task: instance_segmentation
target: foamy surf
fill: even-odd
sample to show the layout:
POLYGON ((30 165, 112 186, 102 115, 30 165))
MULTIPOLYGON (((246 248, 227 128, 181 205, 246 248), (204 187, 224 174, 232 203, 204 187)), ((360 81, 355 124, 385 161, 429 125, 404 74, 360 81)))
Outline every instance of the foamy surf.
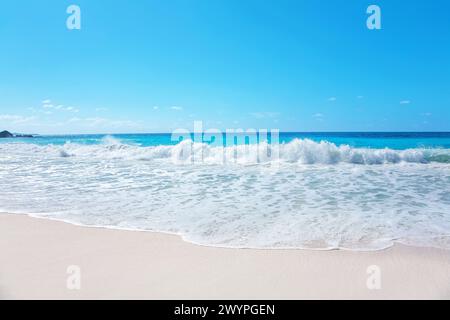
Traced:
POLYGON ((185 240, 204 245, 239 248, 290 248, 368 250, 384 249, 397 242, 415 245, 450 248, 450 169, 448 159, 450 153, 448 149, 412 149, 402 150, 359 148, 305 139, 295 139, 278 147, 278 158, 267 157, 273 153, 272 146, 263 144, 231 147, 214 146, 185 141, 176 145, 142 146, 126 144, 110 137, 97 144, 67 143, 63 145, 42 145, 19 143, 0 143, 0 206, 4 212, 32 213, 36 216, 68 221, 76 224, 124 229, 155 231, 180 234, 185 240))
POLYGON ((274 145, 267 143, 227 146, 214 146, 204 143, 197 143, 190 140, 183 141, 175 145, 165 145, 142 147, 137 145, 123 144, 117 139, 108 136, 103 139, 101 144, 86 145, 68 142, 61 146, 57 145, 14 144, 0 144, 0 153, 9 154, 14 152, 23 153, 39 153, 44 156, 77 157, 82 158, 136 160, 152 160, 167 159, 177 164, 213 164, 236 163, 250 164, 265 163, 273 161, 302 164, 333 164, 346 163, 363 165, 407 163, 426 163, 433 162, 450 163, 450 149, 435 149, 427 148, 399 150, 388 149, 356 148, 345 145, 338 146, 326 141, 316 142, 309 139, 295 139, 291 142, 274 145))

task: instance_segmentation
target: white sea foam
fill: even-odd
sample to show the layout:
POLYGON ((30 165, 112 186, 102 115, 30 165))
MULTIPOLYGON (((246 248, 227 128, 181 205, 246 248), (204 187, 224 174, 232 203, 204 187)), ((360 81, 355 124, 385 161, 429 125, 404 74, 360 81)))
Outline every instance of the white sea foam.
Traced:
POLYGON ((450 248, 450 164, 446 163, 450 150, 426 149, 395 150, 385 149, 361 149, 308 140, 296 140, 279 146, 279 160, 263 156, 274 151, 269 144, 221 148, 186 141, 174 146, 143 147, 123 144, 113 138, 106 138, 102 144, 88 145, 69 143, 64 145, 0 144, 0 209, 7 212, 21 212, 88 225, 179 233, 187 240, 201 244, 227 247, 344 249, 361 250, 380 249, 391 245, 396 241, 411 244, 450 248), (275 161, 280 165, 274 167, 270 165, 275 161))
POLYGON ((105 137, 102 144, 91 145, 68 143, 62 146, 52 145, 41 146, 33 144, 0 144, 0 152, 7 154, 19 152, 38 153, 51 157, 57 154, 62 157, 73 157, 103 159, 148 160, 169 159, 178 164, 202 163, 211 164, 236 163, 249 164, 266 163, 272 161, 277 161, 301 164, 331 164, 346 163, 371 165, 407 162, 412 163, 427 163, 431 161, 446 162, 450 161, 450 149, 413 149, 401 150, 383 149, 353 148, 347 145, 336 146, 335 144, 325 141, 319 143, 308 139, 295 139, 287 144, 273 145, 265 143, 248 145, 229 146, 225 147, 211 146, 204 143, 195 143, 189 140, 180 143, 176 145, 167 145, 144 147, 133 145, 123 144, 118 140, 112 137, 105 137))

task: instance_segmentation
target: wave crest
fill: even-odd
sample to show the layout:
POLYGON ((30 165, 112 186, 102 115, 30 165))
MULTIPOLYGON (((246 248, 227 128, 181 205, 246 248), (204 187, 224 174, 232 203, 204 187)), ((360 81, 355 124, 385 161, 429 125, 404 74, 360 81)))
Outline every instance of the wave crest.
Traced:
POLYGON ((165 145, 145 147, 135 145, 125 144, 113 137, 105 137, 100 144, 87 145, 68 142, 62 146, 51 145, 43 146, 22 143, 16 144, 4 144, 0 145, 4 152, 25 154, 32 153, 45 153, 62 157, 86 157, 104 159, 113 159, 155 161, 169 160, 176 164, 188 164, 193 163, 216 164, 232 163, 241 164, 252 164, 278 162, 305 164, 332 164, 347 163, 365 165, 408 163, 427 163, 431 162, 450 163, 450 149, 415 149, 399 150, 387 149, 355 148, 348 145, 337 145, 326 141, 316 142, 309 139, 295 139, 288 143, 282 144, 271 144, 266 142, 257 144, 229 146, 215 146, 186 140, 174 145, 165 145))

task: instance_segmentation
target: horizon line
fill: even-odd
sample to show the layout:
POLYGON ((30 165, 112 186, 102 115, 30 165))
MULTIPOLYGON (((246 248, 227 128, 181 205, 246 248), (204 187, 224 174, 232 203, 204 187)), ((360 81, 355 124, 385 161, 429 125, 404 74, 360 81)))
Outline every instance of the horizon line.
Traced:
MULTIPOLYGON (((450 131, 279 131, 279 134, 338 134, 347 133, 354 134, 363 133, 368 134, 366 133, 402 134, 421 133, 426 134, 439 133, 450 134, 450 131)), ((173 132, 139 132, 141 133, 133 132, 127 132, 105 133, 58 133, 50 134, 28 133, 20 133, 16 132, 13 134, 20 134, 25 135, 27 134, 35 136, 57 136, 80 135, 166 135, 173 134, 173 132)), ((245 134, 248 132, 236 133, 239 134, 245 134)), ((227 134, 224 130, 221 134, 227 134)), ((194 133, 194 131, 190 131, 189 133, 194 133)), ((269 133, 272 131, 268 130, 267 132, 269 133)), ((206 133, 203 130, 202 133, 206 133)), ((260 132, 255 132, 258 134, 260 132)))

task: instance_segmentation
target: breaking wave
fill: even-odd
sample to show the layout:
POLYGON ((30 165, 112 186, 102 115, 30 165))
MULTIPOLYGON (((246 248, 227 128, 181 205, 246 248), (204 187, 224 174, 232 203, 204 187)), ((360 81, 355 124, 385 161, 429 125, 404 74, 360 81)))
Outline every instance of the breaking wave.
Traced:
POLYGON ((89 157, 103 159, 143 160, 147 161, 168 159, 178 164, 200 163, 213 164, 231 163, 246 164, 252 164, 274 162, 282 162, 304 164, 332 164, 345 163, 367 165, 406 163, 428 163, 432 162, 445 163, 450 163, 450 149, 415 149, 399 150, 387 149, 356 148, 346 145, 338 145, 325 141, 317 142, 307 139, 295 139, 289 143, 277 145, 266 143, 230 146, 214 146, 203 143, 197 143, 190 140, 183 141, 175 145, 165 145, 144 147, 122 143, 113 137, 105 137, 101 144, 88 145, 68 143, 62 146, 51 145, 43 146, 31 144, 6 144, 0 145, 0 150, 6 153, 10 150, 34 153, 44 153, 50 156, 58 155, 62 157, 89 157))

